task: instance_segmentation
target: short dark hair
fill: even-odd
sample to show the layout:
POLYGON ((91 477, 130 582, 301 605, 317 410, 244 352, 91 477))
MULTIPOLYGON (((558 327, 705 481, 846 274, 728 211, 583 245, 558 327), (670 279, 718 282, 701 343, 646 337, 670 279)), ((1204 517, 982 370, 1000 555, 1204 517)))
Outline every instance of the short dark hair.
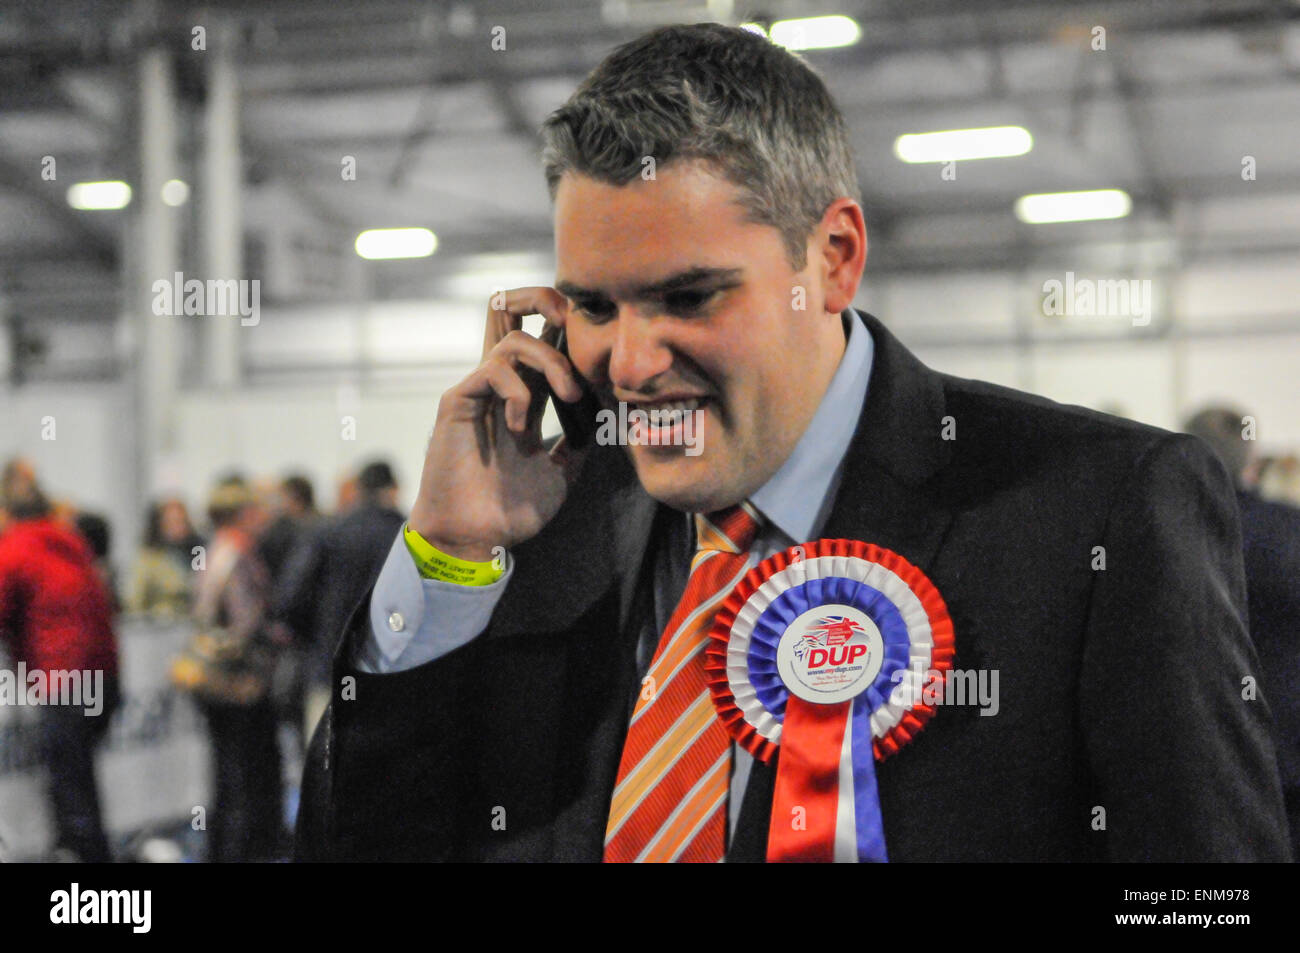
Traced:
POLYGON ((615 185, 627 184, 643 173, 645 157, 653 157, 659 168, 671 160, 704 159, 741 190, 749 220, 779 229, 790 265, 798 271, 806 265, 806 240, 833 201, 845 196, 861 204, 861 194, 844 119, 821 78, 797 55, 748 30, 711 23, 662 27, 619 47, 592 71, 568 100, 548 117, 542 128, 544 172, 553 201, 563 174, 570 171, 615 185))
POLYGON ((100 514, 88 512, 80 512, 75 518, 75 524, 78 530, 87 541, 97 559, 107 559, 111 549, 111 528, 106 518, 100 514))
POLYGON ((311 481, 305 476, 301 474, 291 474, 284 479, 281 486, 282 491, 296 500, 300 506, 309 511, 314 509, 314 490, 311 481))
POLYGON ((372 461, 362 468, 357 478, 358 485, 365 496, 372 497, 384 490, 398 486, 389 463, 382 461, 372 461))

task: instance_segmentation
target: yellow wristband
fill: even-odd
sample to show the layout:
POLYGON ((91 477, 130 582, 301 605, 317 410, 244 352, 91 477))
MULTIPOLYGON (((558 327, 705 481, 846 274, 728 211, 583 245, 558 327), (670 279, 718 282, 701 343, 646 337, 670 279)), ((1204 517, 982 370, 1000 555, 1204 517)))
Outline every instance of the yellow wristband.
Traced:
POLYGON ((404 539, 422 577, 468 586, 486 586, 496 582, 505 574, 504 559, 499 568, 497 559, 485 562, 475 562, 458 559, 441 552, 406 524, 404 528, 404 539))

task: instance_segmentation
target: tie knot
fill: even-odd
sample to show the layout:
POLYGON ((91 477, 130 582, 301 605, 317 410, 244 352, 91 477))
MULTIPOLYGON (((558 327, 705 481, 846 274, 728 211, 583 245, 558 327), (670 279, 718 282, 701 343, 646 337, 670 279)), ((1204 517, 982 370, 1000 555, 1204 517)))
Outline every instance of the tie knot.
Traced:
POLYGON ((737 554, 746 552, 752 544, 761 522, 761 517, 756 509, 746 500, 737 505, 706 514, 695 514, 697 552, 708 551, 717 551, 737 554))

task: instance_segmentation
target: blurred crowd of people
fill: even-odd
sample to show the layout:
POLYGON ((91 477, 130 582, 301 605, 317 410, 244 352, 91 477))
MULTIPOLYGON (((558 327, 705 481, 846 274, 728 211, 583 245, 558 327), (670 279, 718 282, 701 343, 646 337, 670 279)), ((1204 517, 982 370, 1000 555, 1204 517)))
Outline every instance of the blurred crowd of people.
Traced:
MULTIPOLYGON (((173 682, 191 693, 205 719, 211 744, 213 792, 206 814, 206 858, 212 861, 276 860, 289 855, 282 770, 285 756, 298 761, 329 699, 330 663, 337 638, 381 567, 406 517, 397 509, 398 485, 390 465, 372 461, 340 484, 334 513, 320 512, 311 480, 297 473, 276 481, 251 481, 236 471, 219 477, 206 502, 207 531, 199 532, 184 500, 172 495, 150 505, 141 542, 123 587, 108 560, 112 535, 106 518, 45 497, 31 462, 17 458, 5 465, 0 491, 0 628, 10 660, 31 670, 103 670, 117 704, 118 643, 114 628, 121 610, 161 621, 191 620, 198 644, 220 646, 213 658, 259 658, 258 666, 245 665, 240 690, 203 690, 201 674, 188 686, 186 675, 204 671, 202 658, 184 657, 173 663, 173 682), (282 734, 293 738, 297 751, 282 751, 282 734)), ((100 717, 85 718, 82 710, 52 705, 42 709, 42 756, 49 768, 57 859, 110 860, 94 772, 94 751, 107 729, 111 707, 100 717)))

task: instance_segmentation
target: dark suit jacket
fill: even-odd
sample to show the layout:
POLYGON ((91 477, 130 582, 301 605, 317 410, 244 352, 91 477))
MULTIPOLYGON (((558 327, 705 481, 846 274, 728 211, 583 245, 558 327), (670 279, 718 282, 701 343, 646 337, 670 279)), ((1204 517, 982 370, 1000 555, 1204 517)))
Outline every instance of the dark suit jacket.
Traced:
MULTIPOLYGON (((990 718, 974 707, 943 707, 910 746, 876 767, 883 818, 891 860, 1287 859, 1286 831, 1268 709, 1263 698, 1242 699, 1242 677, 1259 669, 1246 629, 1239 527, 1230 483, 1218 461, 1192 439, 993 385, 940 375, 920 364, 874 317, 864 317, 876 345, 869 393, 824 537, 859 539, 892 549, 924 570, 945 598, 955 626, 956 668, 999 670, 1000 711, 990 718), (942 438, 947 417, 955 424, 955 439, 942 438), (1105 569, 1094 569, 1097 547, 1104 547, 1105 569)), ((359 674, 348 661, 368 622, 364 606, 352 617, 334 677, 356 679, 354 700, 335 700, 314 739, 304 780, 297 849, 301 859, 598 860, 635 677, 636 620, 648 610, 648 555, 667 510, 645 495, 620 447, 598 447, 557 517, 537 537, 517 547, 515 575, 482 636, 440 660, 400 674, 359 674)), ((733 861, 764 857, 774 768, 756 764, 729 855, 733 861)))

